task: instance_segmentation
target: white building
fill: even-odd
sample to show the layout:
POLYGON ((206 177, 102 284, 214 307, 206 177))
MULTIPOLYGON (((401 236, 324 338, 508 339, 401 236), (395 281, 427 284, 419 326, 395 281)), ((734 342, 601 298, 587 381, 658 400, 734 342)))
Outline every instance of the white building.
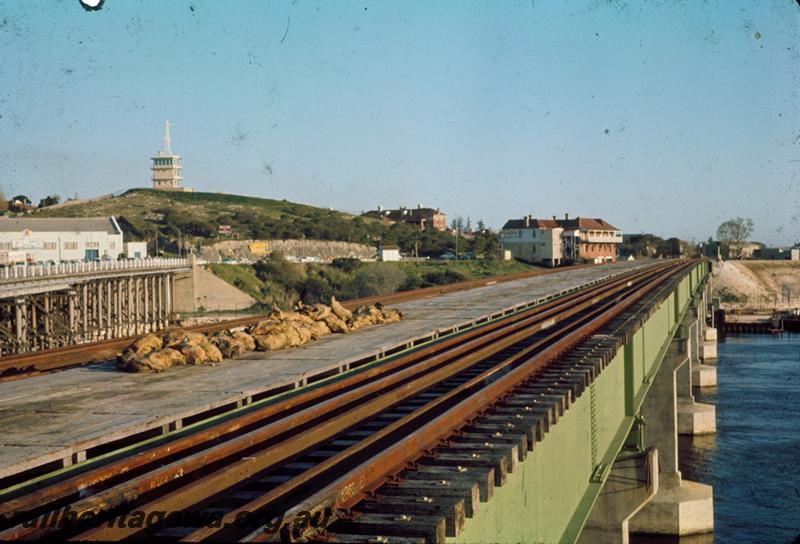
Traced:
POLYGON ((143 259, 148 256, 147 251, 147 242, 128 242, 124 244, 125 250, 125 256, 129 259, 143 259))
POLYGON ((383 246, 378 249, 378 256, 380 261, 401 261, 400 251, 397 246, 383 246))
POLYGON ((534 219, 529 215, 519 220, 508 220, 501 231, 501 247, 506 250, 510 250, 514 258, 537 264, 542 264, 550 266, 559 266, 563 255, 562 236, 563 229, 553 220, 534 219))
POLYGON ((123 233, 114 217, 90 218, 32 218, 28 217, 14 218, 0 217, 0 251, 24 251, 28 262, 117 259, 123 251, 123 233))

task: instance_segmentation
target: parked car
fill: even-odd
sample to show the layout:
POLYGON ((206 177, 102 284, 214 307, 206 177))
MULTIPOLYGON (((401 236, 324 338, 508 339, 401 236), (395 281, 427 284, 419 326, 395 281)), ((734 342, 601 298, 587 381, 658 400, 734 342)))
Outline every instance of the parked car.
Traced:
POLYGON ((455 254, 451 252, 447 252, 442 254, 439 256, 439 259, 446 260, 452 260, 457 258, 455 254))

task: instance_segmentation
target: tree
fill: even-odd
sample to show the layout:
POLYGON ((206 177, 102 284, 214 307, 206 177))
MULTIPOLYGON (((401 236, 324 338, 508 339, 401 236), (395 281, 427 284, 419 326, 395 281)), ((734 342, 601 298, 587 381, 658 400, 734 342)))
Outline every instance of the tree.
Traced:
POLYGON ((30 198, 24 195, 18 195, 9 200, 9 210, 16 212, 24 212, 31 204, 30 198))
POLYGON ((479 219, 477 223, 477 230, 482 233, 482 232, 486 230, 485 224, 483 220, 481 219, 479 219))
POLYGON ((731 256, 740 258, 743 247, 748 238, 752 234, 753 228, 753 222, 750 218, 745 219, 738 217, 724 222, 720 224, 717 230, 717 239, 721 242, 728 244, 731 256))
POLYGON ((37 208, 42 208, 60 203, 61 199, 59 195, 49 195, 40 200, 37 208))

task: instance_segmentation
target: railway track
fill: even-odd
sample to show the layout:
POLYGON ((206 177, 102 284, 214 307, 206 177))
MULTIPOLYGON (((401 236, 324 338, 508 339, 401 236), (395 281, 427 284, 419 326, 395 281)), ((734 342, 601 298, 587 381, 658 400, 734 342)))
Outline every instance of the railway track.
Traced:
MULTIPOLYGON (((45 373, 52 372, 83 365, 104 362, 114 358, 117 353, 129 345, 137 336, 125 337, 8 356, 0 358, 0 382, 31 377, 45 373)), ((532 271, 456 283, 351 300, 341 302, 347 309, 354 309, 360 305, 380 303, 391 304, 411 301, 429 297, 542 275, 563 272, 563 268, 532 271)), ((184 329, 208 334, 225 330, 244 327, 264 319, 263 315, 226 320, 215 323, 186 327, 184 329)), ((575 265, 569 269, 583 268, 596 265, 575 265)))
POLYGON ((438 542, 458 534, 465 523, 527 455, 602 370, 644 315, 692 263, 670 261, 634 271, 383 362, 259 405, 196 429, 165 436, 163 440, 30 483, 23 482, 0 492, 0 536, 1 540, 48 538, 91 540, 314 540, 438 542), (93 523, 59 525, 64 513, 93 523))

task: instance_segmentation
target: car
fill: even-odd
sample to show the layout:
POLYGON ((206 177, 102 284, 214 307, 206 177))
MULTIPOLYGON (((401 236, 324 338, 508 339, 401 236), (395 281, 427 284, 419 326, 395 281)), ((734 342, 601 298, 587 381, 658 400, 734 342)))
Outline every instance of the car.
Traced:
POLYGON ((452 260, 457 258, 455 254, 451 252, 447 252, 442 254, 439 256, 439 259, 446 260, 452 260))

